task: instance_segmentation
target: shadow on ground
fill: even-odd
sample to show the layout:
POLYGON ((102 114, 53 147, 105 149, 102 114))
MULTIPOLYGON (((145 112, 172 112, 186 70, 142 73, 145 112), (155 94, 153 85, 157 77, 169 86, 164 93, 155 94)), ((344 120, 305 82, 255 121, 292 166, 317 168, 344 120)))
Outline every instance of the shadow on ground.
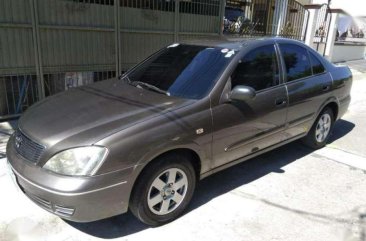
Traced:
POLYGON ((355 124, 345 120, 341 119, 335 123, 333 131, 328 142, 329 143, 331 143, 339 139, 348 134, 354 129, 355 125, 355 124))
MULTIPOLYGON (((283 167, 313 152, 313 150, 302 145, 300 141, 296 141, 272 151, 237 165, 213 175, 201 181, 198 185, 190 206, 187 213, 205 204, 211 200, 221 195, 231 191, 241 186, 252 182, 272 172, 279 173, 284 173, 283 167)), ((90 235, 106 239, 116 238, 126 236, 143 230, 149 227, 141 223, 129 212, 128 213, 107 219, 89 223, 76 223, 67 221, 68 224, 77 229, 90 235)), ((349 133, 355 125, 345 120, 340 120, 335 127, 331 140, 334 141, 349 133)), ((297 214, 310 215, 304 211, 294 210, 297 214)), ((277 204, 271 204, 275 206, 277 204)))

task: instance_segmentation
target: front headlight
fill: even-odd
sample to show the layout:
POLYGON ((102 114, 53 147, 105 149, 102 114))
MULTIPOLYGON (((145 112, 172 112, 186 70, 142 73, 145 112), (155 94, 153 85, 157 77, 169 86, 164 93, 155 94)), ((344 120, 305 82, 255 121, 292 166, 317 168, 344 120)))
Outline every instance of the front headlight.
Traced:
POLYGON ((96 172, 98 168, 105 158, 108 152, 107 148, 103 147, 95 146, 90 146, 84 147, 75 148, 63 151, 55 155, 50 159, 47 162, 43 167, 44 168, 59 174, 77 176, 81 176, 92 175, 96 172))

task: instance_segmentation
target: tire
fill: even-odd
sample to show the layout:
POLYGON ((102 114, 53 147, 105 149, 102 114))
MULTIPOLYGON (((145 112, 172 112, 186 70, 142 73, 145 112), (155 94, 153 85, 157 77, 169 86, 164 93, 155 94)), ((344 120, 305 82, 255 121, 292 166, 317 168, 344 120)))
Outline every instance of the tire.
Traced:
POLYGON ((316 120, 312 127, 308 133, 303 139, 303 143, 309 147, 315 149, 319 149, 325 146, 331 134, 334 123, 334 114, 332 110, 328 107, 326 107, 319 115, 316 120))
POLYGON ((196 183, 196 176, 194 168, 187 157, 176 154, 169 154, 154 161, 145 168, 134 186, 130 201, 130 210, 140 221, 151 226, 158 226, 169 222, 179 217, 184 211, 190 202, 194 192, 196 183))

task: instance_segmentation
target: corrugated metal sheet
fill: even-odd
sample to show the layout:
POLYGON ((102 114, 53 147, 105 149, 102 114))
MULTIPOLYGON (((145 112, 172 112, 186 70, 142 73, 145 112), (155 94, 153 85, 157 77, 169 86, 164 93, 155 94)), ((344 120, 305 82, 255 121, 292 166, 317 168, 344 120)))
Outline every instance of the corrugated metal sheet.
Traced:
POLYGON ((40 99, 78 85, 98 81, 116 76, 118 72, 126 70, 158 49, 178 40, 200 37, 216 37, 220 35, 223 4, 224 0, 178 0, 174 1, 158 0, 21 0, 0 0, 0 119, 20 114, 29 106, 40 99))

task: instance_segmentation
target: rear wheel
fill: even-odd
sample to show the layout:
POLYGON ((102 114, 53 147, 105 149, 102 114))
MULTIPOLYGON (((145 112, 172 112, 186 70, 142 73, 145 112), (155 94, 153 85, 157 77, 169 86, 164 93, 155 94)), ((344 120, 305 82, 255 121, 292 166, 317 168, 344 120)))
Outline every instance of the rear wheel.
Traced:
POLYGON ((193 195, 194 189, 195 189, 196 179, 195 171, 190 162, 186 157, 173 154, 162 157, 155 161, 144 170, 137 182, 131 197, 130 208, 133 214, 140 220, 148 225, 155 226, 169 222, 180 216, 188 205, 193 195))
POLYGON ((332 110, 328 107, 327 106, 320 114, 307 135, 303 140, 304 144, 312 148, 317 149, 321 148, 325 146, 330 136, 333 127, 334 121, 334 115, 332 110))

